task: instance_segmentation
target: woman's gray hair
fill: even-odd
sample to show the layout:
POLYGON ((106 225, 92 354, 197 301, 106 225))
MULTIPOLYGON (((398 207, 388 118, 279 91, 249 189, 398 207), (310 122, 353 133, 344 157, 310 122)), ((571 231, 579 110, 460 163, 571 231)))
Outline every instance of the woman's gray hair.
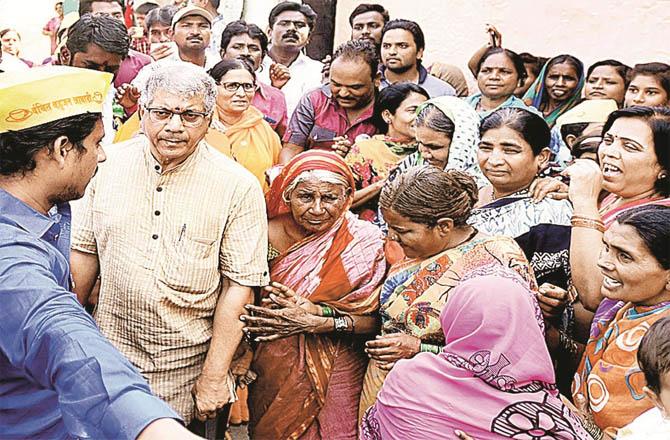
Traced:
POLYGON ((300 183, 310 180, 315 180, 336 185, 340 185, 345 188, 345 192, 352 190, 349 181, 343 176, 334 172, 326 170, 307 170, 298 175, 287 187, 282 195, 283 201, 288 202, 293 191, 300 183))
POLYGON ((416 223, 433 226, 442 218, 452 218, 456 227, 465 226, 473 207, 478 202, 478 188, 473 178, 465 172, 453 169, 443 170, 427 165, 418 167, 412 167, 390 179, 386 182, 380 194, 379 205, 382 209, 391 210, 416 223))
POLYGON ((152 70, 145 83, 141 84, 139 104, 145 107, 149 106, 158 90, 163 90, 175 95, 181 96, 187 99, 191 98, 195 96, 202 97, 205 113, 212 114, 215 105, 217 94, 217 87, 213 79, 201 68, 190 63, 181 62, 179 63, 171 63, 164 66, 154 67, 152 70))
POLYGON ((438 132, 442 133, 451 139, 454 135, 455 129, 454 121, 439 108, 428 100, 428 103, 419 108, 418 112, 415 119, 415 125, 418 127, 425 127, 438 132))

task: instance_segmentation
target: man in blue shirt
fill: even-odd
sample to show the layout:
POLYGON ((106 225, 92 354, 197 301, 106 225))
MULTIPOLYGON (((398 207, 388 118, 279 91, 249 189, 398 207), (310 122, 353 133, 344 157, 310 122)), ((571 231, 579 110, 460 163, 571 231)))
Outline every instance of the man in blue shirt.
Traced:
POLYGON ((417 84, 427 91, 431 98, 442 96, 456 96, 456 91, 451 85, 429 74, 422 63, 425 46, 425 38, 422 30, 416 22, 403 19, 394 19, 386 23, 382 31, 381 50, 380 50, 382 65, 381 70, 382 76, 380 90, 391 84, 407 81, 417 84))
POLYGON ((100 161, 106 158, 99 144, 104 135, 101 117, 102 102, 111 81, 110 74, 68 67, 45 67, 15 74, 0 73, 0 438, 122 438, 159 439, 194 438, 178 422, 179 416, 165 403, 153 395, 147 383, 137 371, 99 332, 93 320, 83 309, 71 291, 71 277, 68 263, 70 242, 70 213, 68 201, 82 196, 100 161))

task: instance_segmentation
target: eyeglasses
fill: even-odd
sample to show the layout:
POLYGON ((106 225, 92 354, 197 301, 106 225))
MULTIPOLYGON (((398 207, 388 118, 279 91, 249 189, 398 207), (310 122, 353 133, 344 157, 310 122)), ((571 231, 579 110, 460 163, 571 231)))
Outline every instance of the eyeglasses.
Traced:
POLYGON ((276 26, 283 28, 287 28, 291 26, 292 25, 298 30, 302 29, 308 26, 306 22, 301 21, 281 20, 275 23, 276 26))
POLYGON ((243 91, 247 93, 254 92, 257 86, 253 83, 228 82, 227 82, 219 83, 226 91, 231 92, 236 92, 242 86, 243 91))
POLYGON ((208 114, 203 112, 199 112, 188 110, 182 112, 178 112, 162 108, 151 108, 145 107, 146 111, 147 111, 152 122, 157 123, 166 123, 170 121, 174 115, 178 115, 180 117, 181 121, 185 127, 197 128, 202 125, 203 122, 208 114))

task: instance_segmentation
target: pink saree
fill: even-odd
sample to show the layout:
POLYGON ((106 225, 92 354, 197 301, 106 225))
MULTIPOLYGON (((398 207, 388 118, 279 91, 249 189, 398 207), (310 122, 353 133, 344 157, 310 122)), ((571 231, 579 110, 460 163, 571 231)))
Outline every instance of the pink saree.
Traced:
POLYGON ((601 201, 600 211, 604 225, 607 228, 615 221, 617 216, 623 212, 631 209, 648 205, 658 204, 659 205, 670 206, 670 198, 656 197, 647 198, 624 204, 612 209, 612 205, 618 201, 618 195, 610 194, 601 201))
MULTIPOLYGON (((323 334, 301 334, 258 345, 251 368, 259 377, 250 389, 250 427, 252 438, 263 439, 356 439, 358 403, 367 361, 359 341, 351 335, 323 334)), ((290 287, 297 293, 315 303, 325 304, 342 313, 357 315, 373 314, 380 304, 376 290, 385 275, 386 267, 383 251, 383 236, 378 228, 346 211, 330 230, 310 236, 294 245, 283 254, 276 258, 271 269, 271 279, 290 287)), ((340 158, 331 153, 309 152, 298 155, 287 165, 267 196, 270 218, 286 210, 280 196, 286 186, 304 169, 320 167, 351 176, 348 168, 340 158)))
POLYGON ((409 360, 400 360, 388 375, 375 405, 368 410, 362 424, 360 438, 366 440, 420 438, 425 439, 455 439, 454 429, 462 430, 478 440, 507 438, 526 439, 592 439, 560 399, 556 388, 552 363, 545 344, 542 326, 542 316, 533 293, 515 272, 493 267, 488 274, 477 274, 461 282, 453 291, 440 316, 446 344, 440 355, 422 353, 409 360))

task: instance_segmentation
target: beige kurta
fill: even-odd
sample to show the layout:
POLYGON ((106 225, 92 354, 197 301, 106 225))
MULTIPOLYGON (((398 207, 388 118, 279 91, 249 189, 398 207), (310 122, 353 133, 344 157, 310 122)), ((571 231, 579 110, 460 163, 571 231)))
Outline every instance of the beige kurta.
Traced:
POLYGON ((268 283, 267 252, 267 224, 262 191, 255 177, 233 161, 202 142, 191 156, 174 169, 164 173, 150 152, 148 140, 142 136, 113 146, 74 214, 72 248, 84 252, 98 254, 101 270, 101 287, 99 300, 94 316, 102 332, 147 378, 153 391, 180 412, 187 422, 193 418, 194 406, 190 391, 202 368, 212 334, 214 312, 224 276, 245 286, 260 286, 268 283))

